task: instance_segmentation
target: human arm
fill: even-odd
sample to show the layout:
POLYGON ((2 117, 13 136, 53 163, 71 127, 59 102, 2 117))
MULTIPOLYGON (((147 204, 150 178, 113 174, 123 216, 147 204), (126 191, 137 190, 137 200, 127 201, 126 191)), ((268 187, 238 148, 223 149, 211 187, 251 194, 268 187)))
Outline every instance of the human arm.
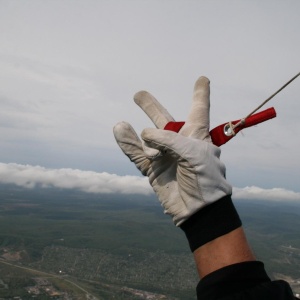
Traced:
MULTIPOLYGON (((209 132, 209 113, 210 99, 209 80, 204 77, 200 77, 195 85, 191 112, 185 124, 178 133, 163 130, 166 123, 173 120, 172 116, 163 108, 153 96, 146 92, 137 93, 134 100, 149 116, 157 128, 145 129, 141 135, 141 141, 129 123, 122 122, 116 125, 114 129, 116 140, 123 151, 144 175, 149 177, 149 181, 164 208, 164 212, 171 216, 176 226, 180 227, 185 233, 194 256, 199 275, 202 279, 198 287, 198 295, 202 295, 209 291, 213 291, 224 283, 233 288, 227 292, 234 295, 242 286, 246 288, 252 287, 270 281, 260 263, 256 262, 241 226, 241 222, 231 200, 231 186, 225 178, 225 166, 220 160, 220 149, 212 144, 209 132), (249 274, 257 274, 257 280, 242 276, 246 269, 249 274), (236 284, 236 274, 245 279, 242 284, 236 284), (205 285, 206 281, 214 283, 205 285), (233 271, 228 273, 228 269, 233 271)), ((206 299, 220 299, 218 298, 202 298, 206 299)))
POLYGON ((250 261, 255 261, 255 258, 251 249, 247 241, 243 228, 241 227, 236 229, 211 241, 196 249, 193 254, 200 279, 211 273, 217 270, 227 266, 243 262, 250 261))
POLYGON ((231 196, 227 196, 197 212, 179 227, 184 231, 189 242, 190 248, 193 254, 200 279, 201 279, 197 287, 197 299, 215 300, 263 300, 267 299, 280 300, 293 300, 298 298, 293 296, 292 290, 287 282, 281 280, 271 281, 266 272, 262 262, 256 260, 247 240, 242 226, 232 230, 231 229, 236 227, 239 221, 239 217, 231 200, 231 196))

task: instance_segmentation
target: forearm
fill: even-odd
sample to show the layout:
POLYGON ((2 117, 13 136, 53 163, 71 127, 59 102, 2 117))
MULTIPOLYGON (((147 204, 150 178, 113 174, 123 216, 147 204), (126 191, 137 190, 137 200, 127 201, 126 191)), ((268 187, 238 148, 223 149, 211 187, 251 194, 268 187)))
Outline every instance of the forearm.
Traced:
POLYGON ((193 253, 200 279, 207 275, 217 270, 230 265, 242 262, 250 261, 254 261, 255 258, 251 250, 242 227, 240 227, 232 231, 209 242, 195 250, 193 253))
POLYGON ((247 261, 251 261, 255 260, 254 256, 250 248, 243 230, 241 226, 242 224, 230 196, 227 196, 199 211, 187 221, 180 226, 185 232, 189 242, 192 253, 193 252, 198 271, 201 278, 214 271, 226 266, 237 263, 247 261))
POLYGON ((198 272, 201 279, 197 287, 197 295, 198 299, 227 299, 244 300, 249 299, 263 300, 268 299, 281 300, 294 299, 292 291, 288 284, 283 281, 271 281, 266 273, 263 263, 256 260, 248 243, 238 215, 229 195, 197 212, 191 218, 181 225, 188 239, 195 261, 198 272))

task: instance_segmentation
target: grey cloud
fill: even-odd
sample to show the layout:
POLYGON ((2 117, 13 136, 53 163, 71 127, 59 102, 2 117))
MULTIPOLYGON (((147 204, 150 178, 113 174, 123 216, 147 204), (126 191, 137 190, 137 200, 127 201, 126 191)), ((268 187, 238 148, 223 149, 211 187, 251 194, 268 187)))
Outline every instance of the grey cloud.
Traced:
POLYGON ((291 201, 300 201, 300 193, 285 189, 281 188, 277 188, 265 189, 255 186, 248 186, 250 187, 240 188, 234 188, 233 190, 233 194, 234 198, 239 199, 250 199, 263 200, 280 201, 284 200, 291 201))
POLYGON ((51 187, 67 189, 76 189, 90 193, 112 193, 135 194, 151 194, 152 190, 146 178, 135 176, 119 176, 114 174, 110 174, 105 172, 101 173, 90 171, 84 171, 76 169, 49 169, 39 166, 23 165, 11 163, 7 164, 0 163, 0 182, 6 184, 15 184, 22 187, 28 188, 32 188, 39 186, 44 188, 51 187))
MULTIPOLYGON (((37 186, 45 188, 52 187, 66 189, 76 189, 90 193, 111 193, 134 194, 141 194, 148 195, 153 193, 152 189, 146 177, 132 176, 121 176, 114 174, 110 174, 105 172, 99 173, 91 171, 84 171, 76 169, 49 169, 39 166, 24 165, 11 163, 9 164, 0 163, 0 183, 7 184, 14 184, 26 188, 33 188, 37 186)), ((300 193, 281 188, 265 189, 254 186, 242 188, 234 188, 233 196, 237 199, 246 199, 269 200, 277 201, 282 200, 287 200, 300 201, 300 193)))
MULTIPOLYGON (((168 1, 83 1, 57 1, 43 0, 30 5, 25 2, 1 1, 0 20, 1 47, 0 52, 0 97, 0 113, 1 161, 23 163, 58 168, 66 167, 113 172, 125 174, 132 171, 127 158, 122 158, 112 134, 112 128, 118 121, 129 121, 139 134, 142 128, 154 126, 132 101, 133 94, 142 89, 148 90, 167 108, 176 120, 185 121, 191 104, 193 83, 201 74, 211 79, 211 128, 228 121, 244 117, 265 99, 299 71, 297 63, 300 50, 300 42, 298 37, 300 1, 292 0, 287 6, 284 2, 264 1, 233 2, 217 1, 193 1, 175 0, 171 13, 168 1)), ((222 158, 231 174, 232 182, 239 186, 253 185, 266 187, 277 186, 299 191, 299 179, 300 161, 298 157, 300 143, 297 137, 300 86, 299 79, 272 100, 278 113, 278 118, 247 130, 222 148, 222 158)))

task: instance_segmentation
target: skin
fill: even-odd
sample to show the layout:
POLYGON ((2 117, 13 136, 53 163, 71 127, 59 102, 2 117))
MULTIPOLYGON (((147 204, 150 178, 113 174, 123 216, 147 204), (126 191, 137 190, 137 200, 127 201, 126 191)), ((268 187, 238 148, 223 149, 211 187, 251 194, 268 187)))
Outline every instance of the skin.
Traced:
POLYGON ((202 278, 207 275, 217 270, 230 265, 242 262, 250 261, 254 261, 256 260, 246 238, 246 236, 242 227, 239 227, 231 232, 216 239, 200 247, 194 251, 194 257, 198 273, 200 278, 202 278))

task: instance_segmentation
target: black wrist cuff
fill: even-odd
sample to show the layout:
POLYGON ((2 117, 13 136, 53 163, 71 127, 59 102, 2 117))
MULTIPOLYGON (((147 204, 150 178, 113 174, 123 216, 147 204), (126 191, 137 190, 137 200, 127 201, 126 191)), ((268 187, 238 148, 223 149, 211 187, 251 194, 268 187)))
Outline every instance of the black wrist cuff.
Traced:
POLYGON ((225 196, 225 197, 205 207, 197 212, 181 225, 180 227, 185 233, 189 243, 191 251, 194 252, 198 248, 203 245, 219 237, 228 233, 241 226, 242 224, 238 214, 233 204, 230 196, 225 196))

